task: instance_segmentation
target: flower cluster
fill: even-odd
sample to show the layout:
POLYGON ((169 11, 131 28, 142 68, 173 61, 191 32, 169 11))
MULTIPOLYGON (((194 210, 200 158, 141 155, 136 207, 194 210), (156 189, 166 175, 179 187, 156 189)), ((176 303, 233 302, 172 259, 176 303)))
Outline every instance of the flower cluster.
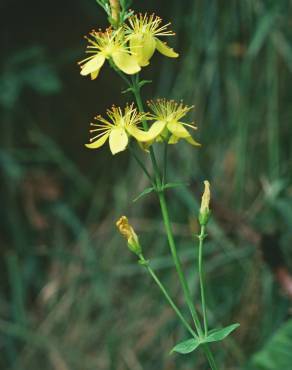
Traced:
POLYGON ((129 17, 129 24, 125 24, 117 29, 109 28, 104 31, 92 31, 87 39, 88 43, 86 53, 91 55, 79 63, 81 66, 81 75, 85 76, 90 75, 92 80, 97 78, 100 70, 106 60, 113 62, 116 67, 126 74, 131 75, 140 71, 142 66, 147 66, 156 49, 164 55, 173 58, 178 57, 178 54, 159 39, 160 36, 171 36, 175 34, 171 31, 167 30, 169 24, 161 25, 162 20, 153 14, 151 15, 144 15, 140 14, 129 17))
POLYGON ((180 139, 184 139, 191 144, 196 146, 200 144, 194 140, 190 134, 184 126, 197 129, 192 125, 179 120, 186 115, 192 107, 185 106, 181 103, 173 101, 168 101, 164 99, 159 99, 156 101, 149 102, 149 107, 153 113, 139 113, 133 103, 126 106, 123 111, 120 107, 113 107, 107 110, 108 120, 99 115, 95 117, 96 122, 91 124, 92 129, 89 131, 96 134, 85 147, 92 149, 96 149, 101 147, 109 138, 109 146, 113 155, 125 150, 129 142, 129 137, 133 137, 137 142, 147 147, 155 141, 166 141, 170 144, 177 143, 180 139), (153 121, 152 125, 146 131, 142 127, 142 121, 146 122, 153 121))
MULTIPOLYGON (((143 67, 148 66, 155 50, 168 57, 173 58, 179 57, 176 52, 159 38, 176 35, 169 29, 170 23, 163 24, 162 19, 154 14, 132 14, 127 21, 119 21, 119 16, 115 17, 115 23, 104 31, 92 31, 86 39, 88 43, 86 51, 88 57, 79 62, 82 76, 90 76, 92 80, 97 78, 102 67, 106 61, 120 74, 126 74, 122 77, 128 81, 125 75, 136 75, 143 67)), ((142 109, 137 110, 133 103, 123 109, 114 106, 108 110, 106 119, 99 115, 95 117, 95 122, 91 123, 90 132, 95 134, 85 146, 91 149, 97 149, 104 145, 108 140, 111 153, 116 154, 125 150, 128 146, 130 139, 136 140, 142 149, 147 150, 155 142, 166 142, 170 144, 175 144, 182 139, 195 146, 201 145, 192 137, 187 128, 194 130, 197 128, 193 124, 184 122, 183 118, 193 107, 171 100, 160 99, 148 102, 149 112, 144 113, 142 109)), ((128 90, 134 92, 134 86, 128 90)), ((116 7, 112 10, 119 11, 116 7)))

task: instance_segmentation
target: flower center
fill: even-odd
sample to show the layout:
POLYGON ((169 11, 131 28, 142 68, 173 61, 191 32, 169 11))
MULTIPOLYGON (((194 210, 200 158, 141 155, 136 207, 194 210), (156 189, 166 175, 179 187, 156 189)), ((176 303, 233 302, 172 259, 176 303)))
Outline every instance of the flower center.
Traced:
POLYGON ((103 47, 102 54, 105 56, 103 57, 109 58, 111 56, 115 49, 115 45, 113 43, 109 43, 103 47))

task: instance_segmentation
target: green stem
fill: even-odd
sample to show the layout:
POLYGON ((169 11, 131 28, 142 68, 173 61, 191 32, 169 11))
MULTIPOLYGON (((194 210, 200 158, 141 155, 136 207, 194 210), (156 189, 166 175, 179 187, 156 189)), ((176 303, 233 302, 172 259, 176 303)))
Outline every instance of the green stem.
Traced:
POLYGON ((189 332, 191 335, 197 338, 197 335, 185 319, 181 312, 172 299, 156 274, 150 266, 148 262, 148 260, 147 262, 141 254, 140 259, 145 267, 152 277, 155 282, 162 292, 168 302, 175 312, 178 317, 189 332))
POLYGON ((143 163, 137 155, 135 151, 131 146, 132 145, 129 145, 129 149, 131 154, 132 154, 134 158, 143 170, 146 176, 147 176, 153 186, 153 180, 150 174, 146 168, 143 163))
MULTIPOLYGON (((170 248, 175 265, 184 294, 185 298, 197 331, 199 338, 203 338, 204 334, 194 305, 191 296, 187 282, 183 272, 180 260, 178 256, 170 222, 168 210, 163 190, 160 190, 158 193, 162 215, 167 235, 170 248)), ((144 112, 144 109, 140 93, 139 76, 137 75, 136 79, 132 78, 132 85, 130 84, 134 96, 136 100, 137 105, 140 112, 144 112)), ((149 150, 155 176, 157 188, 161 189, 161 182, 160 173, 153 148, 154 147, 150 147, 149 150)), ((212 370, 218 370, 212 353, 207 344, 203 344, 203 348, 212 370)), ((149 129, 146 119, 142 122, 145 130, 149 129)), ((130 82, 126 79, 128 84, 130 82)))
POLYGON ((212 370, 219 370, 216 363, 213 355, 208 345, 206 344, 204 344, 203 347, 203 349, 208 360, 212 370))
POLYGON ((170 222, 169 215, 164 193, 160 192, 158 194, 162 215, 167 235, 170 248, 175 265, 184 294, 194 322, 196 327, 197 332, 200 338, 203 335, 201 325, 196 311, 193 303, 187 282, 184 275, 179 257, 177 252, 173 235, 170 222))
POLYGON ((206 307, 205 292, 204 281, 203 262, 202 264, 203 256, 203 243, 206 236, 205 231, 205 227, 206 226, 202 225, 200 235, 198 236, 199 240, 199 246, 198 267, 199 275, 200 287, 201 299, 203 316, 204 328, 204 332, 206 337, 208 334, 208 327, 207 320, 206 307))
MULTIPOLYGON (((178 258, 175 242, 174 240, 170 222, 167 205, 165 200, 164 191, 159 191, 158 195, 164 223, 167 235, 170 248, 175 265, 179 278, 181 284, 184 292, 185 297, 199 337, 203 337, 203 334, 200 322, 192 300, 188 285, 184 275, 179 257, 178 258)), ((144 109, 140 93, 139 82, 138 76, 136 80, 132 79, 133 85, 132 90, 136 100, 138 108, 140 112, 144 112, 144 109)), ((150 155, 156 180, 157 186, 159 189, 161 186, 161 182, 159 170, 155 156, 155 154, 152 147, 150 147, 150 155)), ((148 130, 148 126, 146 120, 143 123, 144 128, 148 130)))
POLYGON ((166 183, 167 169, 167 159, 168 143, 166 142, 164 142, 164 147, 163 164, 163 172, 162 181, 164 185, 166 183))
MULTIPOLYGON (((158 187, 162 186, 161 185, 160 177, 159 174, 159 170, 154 151, 152 147, 150 147, 149 150, 151 160, 153 165, 156 181, 158 187)), ((135 85, 133 83, 133 93, 136 100, 137 105, 140 112, 142 113, 144 112, 144 108, 141 97, 140 92, 140 88, 136 85, 140 82, 136 82, 135 85)), ((148 129, 148 125, 146 120, 143 120, 143 126, 146 131, 148 129)))

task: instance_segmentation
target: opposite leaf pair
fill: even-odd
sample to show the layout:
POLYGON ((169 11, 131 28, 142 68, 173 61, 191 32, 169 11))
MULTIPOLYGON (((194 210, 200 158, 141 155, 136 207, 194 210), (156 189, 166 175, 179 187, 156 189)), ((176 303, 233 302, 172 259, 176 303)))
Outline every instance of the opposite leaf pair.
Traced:
POLYGON ((205 338, 199 339, 201 338, 192 338, 179 343, 170 351, 172 352, 176 352, 182 354, 187 354, 192 352, 198 348, 201 344, 208 343, 220 341, 224 339, 232 332, 240 326, 240 324, 236 323, 237 324, 233 324, 221 329, 218 329, 210 330, 208 334, 205 338))

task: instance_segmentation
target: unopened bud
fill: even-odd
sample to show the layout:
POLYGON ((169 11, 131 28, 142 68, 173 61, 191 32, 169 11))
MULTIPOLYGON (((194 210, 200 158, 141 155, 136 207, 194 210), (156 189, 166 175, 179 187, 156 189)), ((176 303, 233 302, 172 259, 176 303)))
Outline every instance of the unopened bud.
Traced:
POLYGON ((211 194, 210 193, 210 184, 208 181, 204 181, 204 186, 205 186, 203 195, 202 196, 201 204, 199 214, 199 222, 201 226, 206 225, 208 222, 210 215, 210 209, 209 207, 211 194))
POLYGON ((115 23, 117 23, 119 22, 120 6, 119 0, 109 0, 111 8, 111 16, 115 23))
POLYGON ((134 253, 139 256, 141 255, 142 251, 139 241, 138 237, 131 225, 129 224, 128 219, 126 216, 122 216, 116 223, 117 228, 118 228, 120 233, 127 239, 129 249, 134 253))

